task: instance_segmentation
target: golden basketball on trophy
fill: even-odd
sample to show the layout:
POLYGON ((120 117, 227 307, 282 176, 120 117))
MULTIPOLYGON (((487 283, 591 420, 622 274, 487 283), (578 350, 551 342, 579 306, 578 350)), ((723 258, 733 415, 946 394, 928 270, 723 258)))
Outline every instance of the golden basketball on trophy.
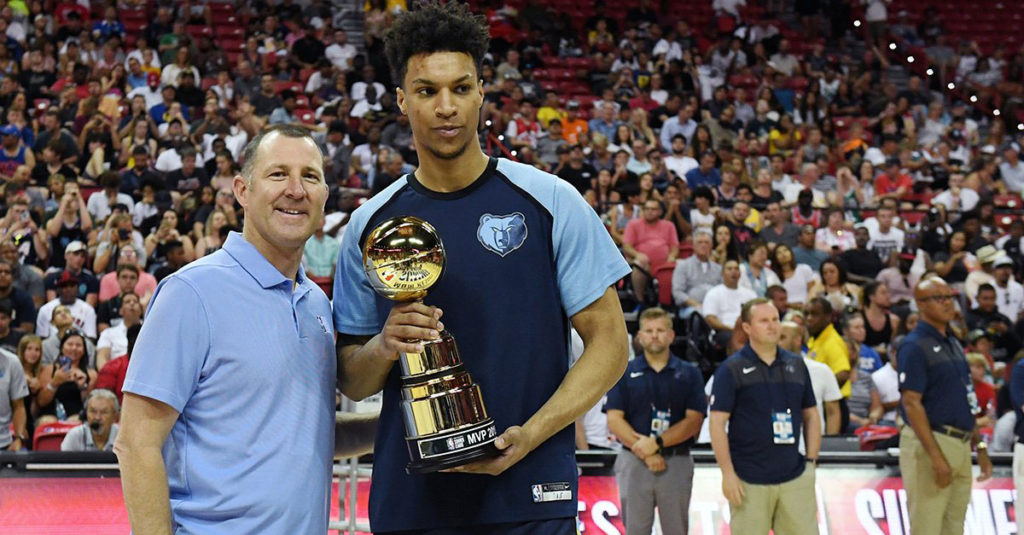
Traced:
MULTIPOLYGON (((422 340, 423 351, 414 353, 400 353, 402 390, 401 409, 405 425, 407 446, 411 461, 406 469, 411 473, 428 473, 469 463, 499 453, 493 443, 496 437, 495 423, 487 414, 479 388, 465 369, 453 336, 444 329, 437 340, 422 340)), ((389 218, 372 230, 363 247, 364 270, 372 286, 378 294, 393 301, 404 302, 425 299, 430 287, 437 283, 443 275, 446 259, 443 243, 435 228, 424 220, 410 216, 389 218)))

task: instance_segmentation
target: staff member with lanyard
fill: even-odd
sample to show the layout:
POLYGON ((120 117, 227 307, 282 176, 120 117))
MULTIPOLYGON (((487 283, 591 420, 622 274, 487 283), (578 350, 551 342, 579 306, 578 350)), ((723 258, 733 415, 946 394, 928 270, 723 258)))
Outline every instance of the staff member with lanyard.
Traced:
POLYGON ((638 340, 643 349, 643 355, 631 361, 622 377, 609 393, 605 407, 609 429, 625 447, 618 455, 615 466, 626 527, 626 535, 649 535, 652 531, 655 506, 659 511, 662 533, 688 533, 688 514, 694 468, 687 441, 700 431, 706 409, 702 377, 697 367, 670 353, 669 348, 675 336, 671 316, 661 308, 650 308, 641 313, 638 340))
POLYGON ((808 370, 801 357, 778 347, 781 330, 778 311, 769 299, 757 298, 746 303, 742 308, 741 325, 750 342, 722 363, 715 373, 711 399, 710 426, 711 440, 716 460, 722 471, 722 490, 730 505, 732 533, 765 534, 772 528, 777 533, 802 535, 818 534, 814 489, 814 470, 821 441, 821 423, 808 370), (797 436, 803 430, 806 445, 806 458, 799 452, 797 436))
POLYGON ((942 278, 932 277, 917 283, 914 296, 920 315, 920 321, 913 331, 906 336, 900 346, 897 358, 904 420, 910 424, 902 429, 900 439, 900 467, 909 505, 911 535, 949 535, 962 533, 967 509, 971 494, 971 445, 976 442, 981 473, 978 482, 991 477, 992 467, 985 442, 978 442, 978 434, 975 429, 975 415, 980 412, 965 355, 959 343, 947 329, 956 312, 952 304, 954 293, 942 278))

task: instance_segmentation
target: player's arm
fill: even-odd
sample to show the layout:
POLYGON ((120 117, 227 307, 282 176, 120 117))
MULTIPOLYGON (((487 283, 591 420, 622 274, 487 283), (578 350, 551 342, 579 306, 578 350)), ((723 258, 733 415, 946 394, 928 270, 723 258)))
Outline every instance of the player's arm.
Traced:
POLYGON ((573 326, 584 340, 584 351, 577 363, 571 367, 559 387, 543 406, 522 425, 509 427, 496 439, 495 444, 502 453, 498 457, 457 468, 451 471, 483 473, 499 475, 557 432, 565 428, 596 404, 621 376, 626 366, 628 351, 625 324, 615 289, 609 287, 601 297, 571 317, 573 326))
POLYGON ((439 308, 427 306, 419 302, 398 303, 393 307, 380 333, 371 337, 339 335, 337 342, 339 384, 343 394, 353 400, 361 400, 382 390, 388 375, 399 356, 399 352, 422 352, 422 344, 417 341, 437 338, 444 325, 440 321, 442 312, 439 308))
POLYGON ((125 391, 121 420, 121 426, 113 449, 118 458, 124 496, 133 533, 140 535, 172 535, 172 528, 167 477, 162 451, 165 441, 179 414, 174 408, 161 402, 125 391))
POLYGON ((569 371, 558 388, 548 401, 523 425, 523 429, 531 438, 531 450, 574 421, 595 405, 623 374, 628 358, 628 341, 620 304, 615 290, 609 287, 602 296, 572 317, 571 322, 584 341, 584 351, 579 360, 569 371))

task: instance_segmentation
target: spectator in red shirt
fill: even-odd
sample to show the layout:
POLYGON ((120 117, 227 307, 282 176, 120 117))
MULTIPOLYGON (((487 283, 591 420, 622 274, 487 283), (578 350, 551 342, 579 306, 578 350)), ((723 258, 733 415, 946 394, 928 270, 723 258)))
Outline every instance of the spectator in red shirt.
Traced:
POLYGON ((891 198, 899 200, 911 191, 913 182, 910 176, 902 173, 900 160, 897 158, 890 158, 887 162, 886 172, 878 177, 875 182, 876 199, 879 203, 883 198, 891 198))
POLYGON ((994 386, 990 382, 986 381, 989 368, 989 363, 985 356, 979 353, 971 353, 966 356, 970 367, 972 380, 978 403, 981 413, 977 415, 979 427, 988 427, 993 425, 995 421, 994 417, 996 406, 994 386))
POLYGON ((663 207, 659 201, 650 198, 644 204, 642 217, 632 219, 627 223, 623 236, 622 250, 633 266, 632 283, 637 298, 644 303, 645 291, 650 275, 654 270, 667 263, 675 262, 679 251, 678 237, 674 225, 670 222, 662 219, 663 207))
POLYGON ((113 359, 106 363, 99 372, 96 379, 92 385, 94 389, 106 389, 114 392, 117 397, 119 402, 123 402, 123 394, 122 390, 131 354, 137 337, 141 328, 141 324, 135 324, 127 329, 128 348, 126 353, 119 357, 113 359))

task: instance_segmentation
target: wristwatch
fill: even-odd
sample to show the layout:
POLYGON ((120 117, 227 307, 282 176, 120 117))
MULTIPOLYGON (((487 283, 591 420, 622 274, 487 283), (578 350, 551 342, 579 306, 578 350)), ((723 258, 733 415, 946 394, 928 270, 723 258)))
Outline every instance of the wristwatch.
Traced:
POLYGON ((659 454, 663 448, 664 450, 664 445, 662 437, 660 435, 655 437, 655 440, 658 446, 658 448, 659 454))
POLYGON ((984 450, 985 451, 987 452, 988 447, 987 443, 983 441, 979 441, 976 445, 976 449, 980 451, 984 450))

